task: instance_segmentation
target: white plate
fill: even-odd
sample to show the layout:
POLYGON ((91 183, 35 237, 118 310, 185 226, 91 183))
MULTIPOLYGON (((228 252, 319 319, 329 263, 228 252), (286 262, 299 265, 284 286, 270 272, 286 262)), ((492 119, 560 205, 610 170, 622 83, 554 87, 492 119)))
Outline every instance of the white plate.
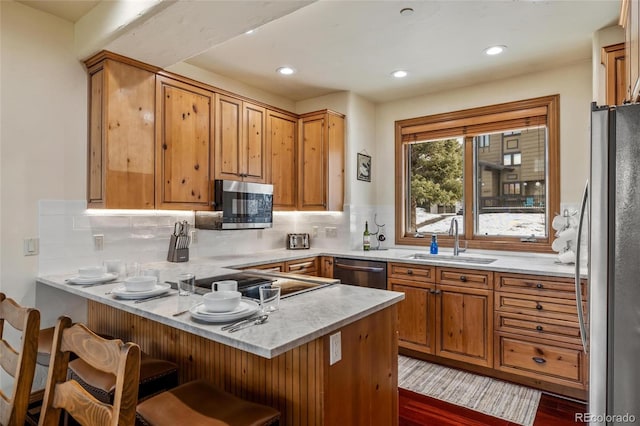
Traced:
POLYGON ((251 300, 242 299, 239 306, 233 311, 222 313, 218 313, 208 312, 204 309, 204 305, 200 304, 194 306, 189 310, 192 317, 198 320, 208 322, 226 322, 238 320, 252 315, 259 310, 259 304, 251 300))
POLYGON ((154 296, 162 294, 167 292, 171 288, 170 284, 160 283, 162 284, 156 284, 154 289, 146 291, 134 291, 136 292, 127 291, 124 285, 116 287, 112 290, 112 294, 117 297, 123 299, 140 299, 154 296))
POLYGON ((118 275, 111 273, 106 273, 99 277, 83 277, 77 276, 72 278, 67 281, 70 284, 84 285, 93 284, 105 283, 117 279, 118 275))

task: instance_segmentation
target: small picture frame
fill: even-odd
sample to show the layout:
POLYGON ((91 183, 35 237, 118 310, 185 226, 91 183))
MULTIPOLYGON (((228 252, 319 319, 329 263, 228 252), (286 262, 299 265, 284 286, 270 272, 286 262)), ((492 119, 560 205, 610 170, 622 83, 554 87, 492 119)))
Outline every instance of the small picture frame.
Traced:
POLYGON ((357 153, 357 179, 363 181, 371 182, 371 156, 361 153, 357 153))

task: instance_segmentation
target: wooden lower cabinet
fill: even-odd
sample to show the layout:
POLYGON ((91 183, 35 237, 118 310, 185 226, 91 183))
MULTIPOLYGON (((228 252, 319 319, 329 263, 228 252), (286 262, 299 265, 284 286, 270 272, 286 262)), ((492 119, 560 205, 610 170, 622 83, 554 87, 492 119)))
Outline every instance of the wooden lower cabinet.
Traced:
MULTIPOLYGON (((464 369, 579 399, 586 399, 588 360, 581 347, 573 278, 566 278, 507 273, 390 262, 388 266, 388 289, 405 293, 405 299, 398 304, 398 320, 399 346, 401 353, 423 358, 429 361, 464 369)), ((581 290, 586 303, 584 282, 581 290)))
POLYGON ((405 300, 399 304, 399 345, 404 348, 472 364, 489 367, 493 365, 493 302, 491 289, 493 273, 483 271, 461 270, 450 268, 437 268, 419 265, 391 263, 388 268, 390 289, 405 293, 405 300))
POLYGON ((314 276, 318 276, 319 270, 319 258, 316 256, 312 257, 287 261, 284 264, 284 272, 306 275, 314 276))
POLYGON ((574 345, 564 345, 550 342, 543 339, 525 338, 515 335, 497 333, 495 341, 496 361, 496 369, 506 372, 513 373, 567 386, 584 388, 586 376, 586 361, 581 347, 574 345))
MULTIPOLYGON (((570 278, 542 277, 528 275, 497 273, 495 285, 495 324, 494 349, 495 355, 494 368, 499 371, 529 378, 552 385, 543 385, 545 389, 568 396, 584 398, 586 394, 588 377, 588 359, 582 348, 577 313, 574 281, 570 278), (561 386, 554 389, 553 385, 561 386)), ((585 303, 584 310, 586 313, 584 282, 581 290, 585 303)))
POLYGON ((320 259, 320 276, 326 278, 333 278, 333 272, 334 258, 330 256, 321 256, 320 259))
POLYGON ((439 285, 436 291, 436 347, 435 355, 467 362, 471 364, 486 366, 493 366, 492 356, 493 352, 492 342, 493 334, 493 303, 490 291, 478 289, 439 285))
POLYGON ((434 354, 435 332, 434 324, 435 312, 435 297, 433 293, 435 289, 435 284, 425 284, 417 286, 410 282, 399 280, 390 280, 390 290, 405 293, 405 299, 398 306, 398 323, 399 341, 401 346, 427 353, 434 354))
POLYGON ((271 272, 284 272, 285 268, 285 266, 284 262, 274 262, 276 263, 271 263, 251 266, 246 268, 241 268, 244 269, 257 269, 266 271, 271 272))
POLYGON ((93 301, 88 301, 88 323, 92 330, 137 343, 150 356, 176 362, 179 367, 179 379, 181 383, 196 379, 205 379, 226 391, 245 399, 273 407, 281 412, 280 425, 316 425, 320 426, 347 425, 398 425, 397 358, 396 304, 341 328, 342 359, 330 366, 329 347, 330 335, 321 336, 273 358, 267 359, 158 322, 93 301))

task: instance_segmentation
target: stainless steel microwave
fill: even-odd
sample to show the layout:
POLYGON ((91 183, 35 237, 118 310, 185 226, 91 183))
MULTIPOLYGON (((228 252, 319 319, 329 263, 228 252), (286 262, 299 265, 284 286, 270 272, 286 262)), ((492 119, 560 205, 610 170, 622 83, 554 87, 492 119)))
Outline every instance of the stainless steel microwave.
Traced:
POLYGON ((214 180, 214 210, 221 213, 214 214, 202 212, 196 212, 196 227, 206 229, 259 229, 272 227, 273 205, 273 185, 227 180, 214 180))

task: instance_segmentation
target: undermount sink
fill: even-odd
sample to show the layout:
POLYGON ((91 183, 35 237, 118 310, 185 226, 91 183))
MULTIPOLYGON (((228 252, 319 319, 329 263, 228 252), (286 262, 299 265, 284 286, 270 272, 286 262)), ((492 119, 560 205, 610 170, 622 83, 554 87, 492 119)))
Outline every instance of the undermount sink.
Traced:
POLYGON ((485 258, 465 256, 441 255, 435 255, 423 253, 416 253, 409 256, 408 255, 408 259, 417 260, 442 261, 452 262, 459 263, 466 263, 489 264, 494 262, 498 259, 492 258, 485 258))

